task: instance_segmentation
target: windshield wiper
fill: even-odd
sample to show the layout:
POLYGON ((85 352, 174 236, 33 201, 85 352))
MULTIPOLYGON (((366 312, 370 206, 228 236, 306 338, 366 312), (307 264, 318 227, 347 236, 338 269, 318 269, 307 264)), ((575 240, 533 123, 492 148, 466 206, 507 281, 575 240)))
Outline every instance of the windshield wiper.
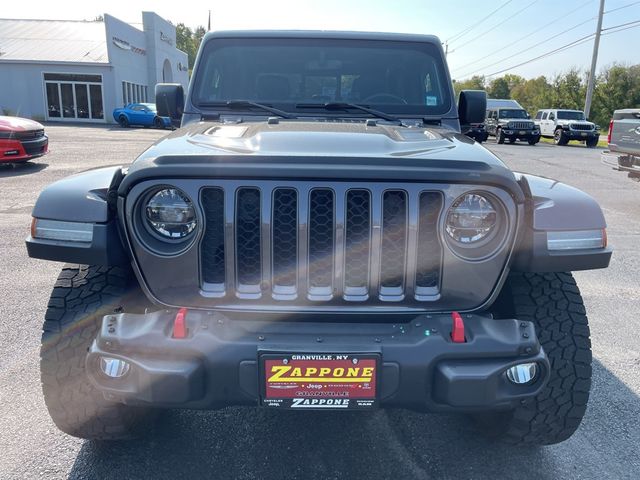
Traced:
POLYGON ((378 110, 361 105, 352 103, 340 102, 329 102, 327 103, 305 103, 297 104, 295 108, 320 108, 328 110, 348 110, 350 109, 363 111, 375 117, 397 123, 402 126, 405 126, 402 120, 397 117, 378 110))
POLYGON ((226 107, 232 109, 253 108, 263 110, 284 118, 297 118, 296 116, 288 112, 266 105, 246 100, 228 100, 230 101, 210 102, 205 102, 197 104, 200 107, 226 107))

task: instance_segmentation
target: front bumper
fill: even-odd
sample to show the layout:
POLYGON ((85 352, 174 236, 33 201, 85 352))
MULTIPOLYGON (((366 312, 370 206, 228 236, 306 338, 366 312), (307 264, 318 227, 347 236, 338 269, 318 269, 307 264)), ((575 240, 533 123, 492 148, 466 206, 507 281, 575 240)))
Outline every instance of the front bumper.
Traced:
POLYGON ((404 323, 348 323, 337 317, 327 321, 276 321, 231 319, 219 313, 193 310, 186 315, 187 336, 183 339, 171 337, 176 312, 162 311, 144 315, 128 314, 109 315, 104 318, 102 327, 87 356, 87 371, 92 382, 111 401, 133 404, 200 409, 213 409, 236 405, 259 405, 264 389, 260 382, 259 355, 266 353, 328 353, 375 354, 380 356, 377 404, 384 407, 401 407, 424 411, 474 411, 508 409, 539 393, 547 381, 549 369, 548 360, 539 343, 532 323, 515 320, 497 320, 477 315, 464 315, 466 343, 454 343, 451 339, 451 315, 419 315, 404 323), (506 378, 505 369, 523 362, 537 362, 539 375, 529 385, 515 385, 506 378), (101 357, 120 358, 132 365, 129 372, 121 378, 107 377, 100 368, 101 357))
POLYGON ((591 140, 595 138, 599 138, 599 131, 590 131, 567 129, 563 129, 565 135, 571 140, 578 140, 582 141, 591 140))
POLYGON ((29 140, 7 139, 0 139, 0 163, 9 162, 25 161, 45 155, 48 151, 48 138, 46 135, 37 139, 29 140))
POLYGON ((540 138, 540 130, 519 130, 503 129, 503 133, 506 138, 510 139, 525 140, 529 140, 536 139, 538 142, 540 138))

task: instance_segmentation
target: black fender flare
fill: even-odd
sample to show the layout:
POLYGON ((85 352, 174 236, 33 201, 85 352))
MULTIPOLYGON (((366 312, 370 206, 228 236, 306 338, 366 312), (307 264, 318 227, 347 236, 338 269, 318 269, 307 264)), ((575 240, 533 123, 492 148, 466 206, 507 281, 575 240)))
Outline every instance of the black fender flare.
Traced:
POLYGON ((38 238, 31 235, 25 240, 29 257, 62 262, 111 266, 129 264, 130 260, 123 243, 118 224, 116 211, 117 189, 124 176, 122 166, 110 166, 84 172, 60 180, 46 187, 39 196, 31 214, 35 220, 49 220, 92 225, 92 240, 88 242, 63 241, 38 238))

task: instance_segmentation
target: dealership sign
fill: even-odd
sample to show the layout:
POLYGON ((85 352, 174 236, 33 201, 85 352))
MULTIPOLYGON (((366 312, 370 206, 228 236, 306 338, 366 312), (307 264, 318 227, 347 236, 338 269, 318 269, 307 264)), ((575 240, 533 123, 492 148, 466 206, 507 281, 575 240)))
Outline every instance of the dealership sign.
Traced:
POLYGON ((165 42, 172 46, 173 46, 173 39, 169 36, 165 34, 165 33, 161 31, 160 34, 160 40, 165 42))
POLYGON ((117 37, 113 36, 112 39, 114 45, 121 49, 131 51, 138 54, 142 55, 146 55, 146 50, 132 45, 128 42, 117 37))

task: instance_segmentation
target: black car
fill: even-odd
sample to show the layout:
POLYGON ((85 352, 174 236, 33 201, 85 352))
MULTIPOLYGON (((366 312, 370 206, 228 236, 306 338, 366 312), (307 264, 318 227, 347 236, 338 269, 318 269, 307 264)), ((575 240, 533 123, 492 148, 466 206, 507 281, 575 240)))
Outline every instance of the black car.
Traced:
POLYGON ((496 143, 501 144, 507 140, 511 143, 515 143, 518 139, 528 142, 530 146, 537 144, 540 140, 540 129, 530 118, 530 116, 524 109, 511 107, 494 107, 487 110, 485 123, 487 131, 490 135, 494 136, 496 143))
POLYGON ((572 436, 586 410, 591 374, 589 330, 582 299, 571 271, 607 267, 612 252, 606 243, 604 214, 593 198, 560 182, 510 171, 496 156, 459 132, 485 119, 486 95, 481 91, 462 91, 457 107, 440 40, 433 36, 338 32, 269 32, 207 32, 200 47, 187 98, 176 83, 156 87, 158 114, 176 119, 183 111, 181 128, 148 148, 131 164, 90 171, 64 179, 45 189, 37 200, 27 246, 30 257, 73 263, 62 269, 46 311, 40 364, 44 399, 55 424, 64 431, 82 438, 115 439, 130 436, 152 408, 214 409, 244 405, 279 410, 365 410, 398 407, 427 412, 473 413, 494 434, 516 444, 552 444, 572 436))
POLYGON ((488 138, 488 133, 483 123, 476 123, 470 125, 469 129, 465 131, 465 135, 473 139, 479 143, 485 142, 488 138))

